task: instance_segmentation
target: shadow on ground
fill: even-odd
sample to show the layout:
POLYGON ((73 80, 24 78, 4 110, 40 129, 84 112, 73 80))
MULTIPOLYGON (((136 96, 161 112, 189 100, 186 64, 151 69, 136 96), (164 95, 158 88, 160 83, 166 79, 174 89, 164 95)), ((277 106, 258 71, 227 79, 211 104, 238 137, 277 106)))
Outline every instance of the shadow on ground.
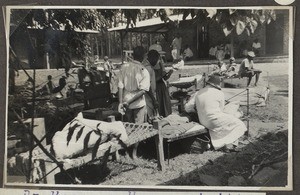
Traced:
MULTIPOLYGON (((160 185, 199 186, 233 186, 237 185, 248 186, 270 186, 283 187, 287 185, 287 153, 288 149, 287 146, 288 140, 287 131, 280 131, 276 133, 268 133, 254 141, 245 140, 243 144, 238 147, 237 151, 233 151, 229 153, 226 153, 213 161, 209 160, 205 165, 179 177, 166 182, 161 183, 160 185), (231 178, 235 178, 239 177, 240 182, 233 183, 231 178)), ((200 155, 206 155, 205 154, 198 154, 200 155)))

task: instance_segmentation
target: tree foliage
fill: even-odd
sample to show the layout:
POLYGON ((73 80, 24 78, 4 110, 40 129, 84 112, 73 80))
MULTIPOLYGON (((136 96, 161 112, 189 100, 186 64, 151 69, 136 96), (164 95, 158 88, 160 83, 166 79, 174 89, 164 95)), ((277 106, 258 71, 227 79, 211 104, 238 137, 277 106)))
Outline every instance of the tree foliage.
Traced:
POLYGON ((185 20, 190 15, 195 24, 205 25, 211 22, 218 22, 226 36, 233 33, 239 35, 246 31, 248 35, 252 34, 261 25, 265 23, 270 23, 271 20, 275 20, 276 16, 274 10, 262 9, 176 9, 169 9, 163 8, 165 9, 19 9, 11 10, 11 23, 17 26, 41 28, 39 29, 62 30, 68 32, 68 36, 65 39, 65 45, 58 45, 61 43, 45 43, 47 49, 51 54, 51 48, 55 47, 62 59, 58 66, 64 66, 67 72, 70 66, 70 59, 66 53, 68 52, 68 47, 76 48, 76 53, 84 56, 90 53, 90 46, 85 35, 76 33, 76 31, 83 30, 97 30, 100 34, 100 41, 102 38, 102 42, 106 37, 107 29, 119 23, 123 23, 127 24, 127 28, 133 28, 139 20, 149 19, 153 17, 159 17, 163 22, 176 24, 170 26, 178 27, 178 22, 171 20, 169 16, 182 14, 183 20, 185 20))

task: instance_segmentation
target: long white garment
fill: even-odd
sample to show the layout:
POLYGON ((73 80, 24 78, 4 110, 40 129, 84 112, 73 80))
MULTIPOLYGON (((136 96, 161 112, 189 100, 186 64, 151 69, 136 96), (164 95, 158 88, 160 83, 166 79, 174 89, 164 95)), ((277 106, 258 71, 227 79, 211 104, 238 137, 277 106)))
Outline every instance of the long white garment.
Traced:
POLYGON ((195 98, 196 102, 196 107, 200 123, 208 129, 211 137, 213 147, 216 149, 223 147, 224 145, 232 143, 242 136, 246 130, 245 124, 239 119, 231 115, 224 112, 224 94, 222 91, 212 87, 208 85, 207 87, 200 89, 195 98))

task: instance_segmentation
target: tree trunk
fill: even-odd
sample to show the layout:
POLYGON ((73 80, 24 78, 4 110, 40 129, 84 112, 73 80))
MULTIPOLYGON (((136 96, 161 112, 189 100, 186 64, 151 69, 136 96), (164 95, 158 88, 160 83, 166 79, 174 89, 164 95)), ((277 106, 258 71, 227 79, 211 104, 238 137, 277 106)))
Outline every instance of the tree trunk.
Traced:
POLYGON ((112 54, 111 41, 111 33, 108 33, 108 54, 110 58, 112 54))
POLYGON ((132 50, 133 49, 132 44, 132 32, 130 32, 129 35, 129 50, 132 50))
POLYGON ((231 41, 230 45, 231 43, 231 47, 230 56, 233 57, 234 57, 234 35, 232 31, 231 36, 231 41))

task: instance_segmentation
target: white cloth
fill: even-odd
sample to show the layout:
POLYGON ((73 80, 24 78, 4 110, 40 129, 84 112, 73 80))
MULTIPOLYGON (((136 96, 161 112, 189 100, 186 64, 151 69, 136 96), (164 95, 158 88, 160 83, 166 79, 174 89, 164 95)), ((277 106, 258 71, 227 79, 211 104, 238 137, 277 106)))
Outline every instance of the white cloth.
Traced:
POLYGON ((171 54, 173 59, 177 59, 177 55, 178 51, 177 49, 172 49, 171 54))
POLYGON ((253 42, 252 47, 255 49, 260 49, 261 47, 261 43, 260 42, 254 43, 256 42, 253 42))
MULTIPOLYGON (((141 90, 149 91, 150 85, 150 76, 148 71, 147 70, 140 62, 136 61, 133 61, 126 64, 122 65, 120 73, 120 75, 118 87, 122 89, 124 89, 123 96, 123 101, 125 102, 131 99, 132 98, 141 90)), ((140 108, 146 105, 145 98, 146 97, 142 96, 140 98, 133 102, 129 105, 129 109, 133 109, 140 108)))
MULTIPOLYGON (((88 133, 94 130, 98 130, 101 135, 101 143, 107 141, 109 137, 113 136, 117 137, 124 142, 126 142, 128 138, 125 127, 122 122, 118 121, 113 122, 109 123, 107 122, 96 120, 84 119, 81 112, 73 120, 64 127, 62 131, 56 132, 52 139, 52 144, 53 148, 56 158, 63 159, 70 158, 74 156, 82 153, 84 149, 84 140, 88 133), (71 128, 74 128, 73 134, 68 144, 67 138, 71 128), (81 134, 79 133, 81 130, 81 134)), ((88 148, 92 148, 100 136, 94 132, 92 132, 88 144, 88 148)))
POLYGON ((196 103, 196 107, 200 123, 204 126, 209 129, 209 131, 211 138, 212 144, 216 150, 217 149, 223 147, 224 145, 232 143, 242 136, 247 129, 244 123, 239 119, 231 115, 224 112, 224 105, 225 103, 224 94, 221 90, 208 86, 207 87, 200 89, 195 98, 196 103))
POLYGON ((211 47, 209 50, 209 55, 214 56, 216 55, 217 47, 211 47))
POLYGON ((176 69, 180 70, 181 69, 184 67, 184 60, 181 59, 180 61, 172 65, 173 68, 176 69))

